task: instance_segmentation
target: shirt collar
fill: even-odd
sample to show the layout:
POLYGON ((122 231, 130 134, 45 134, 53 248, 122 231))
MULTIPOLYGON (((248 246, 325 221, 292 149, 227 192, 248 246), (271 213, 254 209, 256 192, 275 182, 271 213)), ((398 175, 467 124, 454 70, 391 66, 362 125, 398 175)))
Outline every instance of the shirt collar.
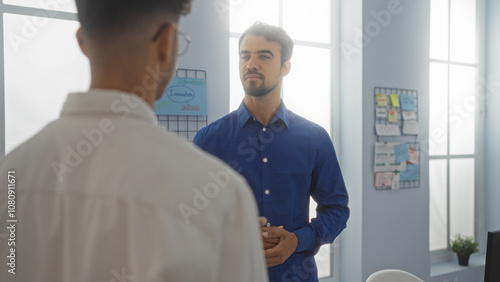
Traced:
MULTIPOLYGON (((279 108, 277 112, 269 124, 273 124, 281 121, 288 129, 289 127, 288 116, 288 111, 286 107, 283 102, 282 100, 279 108)), ((254 118, 248 110, 245 105, 243 101, 242 101, 239 107, 236 111, 236 115, 237 114, 240 127, 243 128, 250 119, 254 119, 254 118)))
POLYGON ((131 93, 114 90, 92 89, 88 92, 78 93, 73 93, 68 96, 61 112, 61 116, 86 114, 97 115, 109 115, 116 116, 121 119, 131 118, 143 120, 145 122, 157 125, 157 117, 153 110, 144 100, 131 93))

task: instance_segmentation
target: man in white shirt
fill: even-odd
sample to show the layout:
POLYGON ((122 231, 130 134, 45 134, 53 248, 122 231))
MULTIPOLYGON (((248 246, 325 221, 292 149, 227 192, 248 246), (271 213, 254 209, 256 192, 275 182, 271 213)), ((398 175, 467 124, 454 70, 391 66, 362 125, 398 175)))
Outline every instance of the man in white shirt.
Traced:
POLYGON ((59 119, 51 123, 0 161, 0 233, 8 232, 0 241, 0 281, 116 281, 214 281, 268 281, 254 198, 245 181, 219 161, 158 127, 152 105, 162 94, 174 71, 177 55, 177 26, 180 15, 190 11, 190 0, 76 0, 82 27, 77 34, 82 50, 89 58, 92 76, 89 93, 70 94, 63 108, 59 119))

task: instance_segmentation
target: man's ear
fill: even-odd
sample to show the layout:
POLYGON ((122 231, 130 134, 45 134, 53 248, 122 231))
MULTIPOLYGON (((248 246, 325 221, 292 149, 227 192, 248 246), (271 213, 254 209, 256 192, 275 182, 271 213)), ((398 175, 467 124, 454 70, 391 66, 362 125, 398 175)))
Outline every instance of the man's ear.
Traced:
POLYGON ((281 68, 281 73, 282 77, 285 77, 290 71, 291 67, 291 63, 290 61, 286 61, 281 68))
POLYGON ((84 43, 83 34, 81 28, 79 28, 76 33, 76 35, 77 41, 81 50, 84 55, 88 57, 87 55, 87 51, 86 51, 84 43))
POLYGON ((156 51, 161 64, 169 64, 176 59, 177 55, 177 29, 175 24, 170 24, 163 29, 158 37, 156 44, 156 51))

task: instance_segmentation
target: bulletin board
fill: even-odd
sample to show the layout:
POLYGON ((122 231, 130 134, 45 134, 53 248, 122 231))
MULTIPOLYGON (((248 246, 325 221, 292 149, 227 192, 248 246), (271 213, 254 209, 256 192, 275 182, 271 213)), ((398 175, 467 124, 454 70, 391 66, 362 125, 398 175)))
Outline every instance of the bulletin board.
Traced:
POLYGON ((391 101, 390 96, 394 94, 398 95, 400 97, 403 95, 411 97, 414 97, 414 111, 410 111, 414 113, 413 121, 414 120, 418 123, 419 118, 418 114, 419 110, 418 109, 419 105, 418 100, 418 90, 397 88, 379 87, 374 87, 374 107, 375 129, 375 133, 377 137, 386 136, 390 136, 392 137, 404 135, 419 135, 417 134, 404 134, 403 129, 405 118, 403 115, 403 111, 401 108, 401 103, 399 106, 395 106, 391 101), (396 116, 397 122, 390 122, 388 117, 380 117, 377 113, 377 109, 379 109, 377 96, 378 94, 386 95, 388 101, 385 107, 388 113, 394 110, 397 114, 396 116), (400 134, 398 135, 381 135, 376 128, 380 126, 389 126, 398 127, 400 134))
POLYGON ((377 137, 377 143, 375 144, 374 181, 375 190, 395 190, 420 187, 420 158, 421 146, 417 141, 419 133, 419 113, 418 90, 388 87, 374 87, 374 114, 375 134, 377 137), (385 163, 386 167, 384 167, 384 161, 381 162, 380 156, 384 157, 384 152, 386 156, 391 152, 391 159, 385 163), (386 150, 381 154, 380 152, 386 150))
MULTIPOLYGON (((186 138, 189 142, 193 141, 194 137, 199 130, 207 125, 207 115, 157 115, 159 125, 165 127, 168 131, 176 133, 180 136, 186 138)), ((176 73, 176 77, 187 78, 205 79, 206 81, 207 76, 206 71, 202 70, 184 69, 177 69, 176 73)))
MULTIPOLYGON (((421 147, 419 142, 394 142, 405 144, 408 151, 412 153, 413 158, 406 161, 405 167, 405 171, 398 171, 399 175, 399 183, 397 189, 416 188, 420 187, 420 157, 421 147)), ((375 188, 378 190, 394 190, 392 185, 377 185, 377 178, 379 173, 394 173, 394 170, 389 172, 374 172, 374 178, 375 188)))

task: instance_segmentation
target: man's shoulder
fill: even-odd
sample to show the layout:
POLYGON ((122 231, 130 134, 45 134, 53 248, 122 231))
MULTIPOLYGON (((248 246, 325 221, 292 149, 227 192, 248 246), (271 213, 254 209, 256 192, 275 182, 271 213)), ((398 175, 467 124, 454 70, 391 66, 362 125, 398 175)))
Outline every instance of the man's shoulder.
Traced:
MULTIPOLYGON (((214 205, 227 206, 236 199, 249 199, 248 187, 245 180, 226 164, 217 158, 204 151, 200 148, 186 142, 173 142, 168 147, 168 152, 159 153, 155 158, 150 160, 149 171, 144 171, 144 175, 137 180, 137 176, 134 181, 145 183, 152 187, 149 195, 145 196, 142 192, 140 198, 146 198, 151 202, 156 202, 166 194, 172 195, 172 193, 177 194, 180 202, 189 205, 199 198, 204 200, 201 202, 214 202, 214 205)), ((160 202, 161 206, 165 202, 160 202)))
POLYGON ((299 132, 303 132, 308 135, 314 137, 322 137, 329 136, 326 130, 320 125, 312 121, 289 110, 288 111, 288 121, 290 126, 294 131, 299 132))
POLYGON ((37 132, 32 136, 23 142, 12 148, 10 152, 0 159, 0 163, 14 163, 21 160, 28 162, 32 162, 35 155, 32 155, 37 152, 41 153, 45 153, 47 150, 47 146, 51 145, 55 145, 51 139, 54 131, 57 130, 57 125, 60 119, 58 119, 49 123, 37 132), (25 156, 30 156, 31 161, 29 161, 25 156))
POLYGON ((158 150, 157 154, 151 155, 151 164, 157 164, 156 169, 159 177, 166 177, 162 170, 169 167, 172 171, 177 171, 179 179, 187 181, 190 176, 197 176, 193 179, 198 179, 202 181, 210 177, 211 173, 216 172, 223 171, 228 173, 227 176, 232 179, 239 179, 239 175, 235 173, 223 162, 219 159, 206 152, 197 146, 179 138, 172 133, 166 132, 164 136, 156 140, 157 142, 148 150, 154 150, 153 146, 157 149, 156 145, 163 146, 163 150, 158 150))
POLYGON ((221 129, 222 130, 226 130, 238 124, 238 117, 237 113, 234 111, 216 120, 203 128, 199 130, 198 134, 201 135, 208 136, 216 134, 220 134, 221 129))

